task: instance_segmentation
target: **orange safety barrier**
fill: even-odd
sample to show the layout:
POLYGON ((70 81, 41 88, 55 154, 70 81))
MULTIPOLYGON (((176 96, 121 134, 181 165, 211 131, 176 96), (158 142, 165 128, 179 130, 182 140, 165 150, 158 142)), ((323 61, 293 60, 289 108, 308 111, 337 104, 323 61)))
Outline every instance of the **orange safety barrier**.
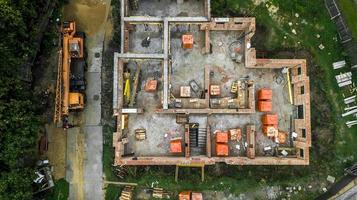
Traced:
POLYGON ((216 146, 216 150, 217 156, 228 156, 228 152, 229 152, 228 148, 228 144, 217 143, 216 146))
POLYGON ((219 143, 227 143, 228 141, 228 133, 226 132, 217 132, 216 135, 216 142, 219 143))
POLYGON ((148 80, 145 85, 144 91, 145 90, 147 92, 155 92, 157 88, 157 80, 148 80))
POLYGON ((275 137, 278 132, 278 126, 276 125, 264 125, 262 129, 262 130, 264 134, 265 135, 269 137, 275 137))
POLYGON ((184 192, 180 192, 179 196, 179 200, 190 200, 190 196, 191 192, 189 191, 182 191, 184 192))
POLYGON ((264 116, 263 114, 262 121, 263 125, 278 125, 278 116, 275 114, 265 114, 264 116))
POLYGON ((258 92, 258 100, 272 100, 272 91, 271 89, 263 88, 262 90, 261 88, 258 92))
POLYGON ((272 102, 270 101, 259 101, 258 104, 258 111, 263 112, 271 112, 272 110, 272 102))
POLYGON ((189 34, 186 34, 182 35, 182 45, 184 49, 192 49, 193 47, 193 35, 189 34))
POLYGON ((173 153, 182 153, 182 141, 180 140, 172 140, 170 143, 170 152, 173 153))

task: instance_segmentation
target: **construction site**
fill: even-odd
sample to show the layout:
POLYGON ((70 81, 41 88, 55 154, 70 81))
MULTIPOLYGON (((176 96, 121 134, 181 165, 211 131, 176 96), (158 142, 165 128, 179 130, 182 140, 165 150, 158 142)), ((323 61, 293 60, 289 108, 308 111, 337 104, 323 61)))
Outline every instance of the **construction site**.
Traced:
POLYGON ((122 0, 121 5, 121 52, 114 53, 113 102, 113 113, 116 119, 116 130, 113 134, 113 146, 115 150, 114 165, 212 165, 218 162, 234 165, 308 165, 311 142, 310 107, 310 81, 308 77, 306 59, 277 59, 257 58, 255 48, 251 45, 256 31, 256 18, 211 18, 210 0, 144 1, 134 1, 122 0))

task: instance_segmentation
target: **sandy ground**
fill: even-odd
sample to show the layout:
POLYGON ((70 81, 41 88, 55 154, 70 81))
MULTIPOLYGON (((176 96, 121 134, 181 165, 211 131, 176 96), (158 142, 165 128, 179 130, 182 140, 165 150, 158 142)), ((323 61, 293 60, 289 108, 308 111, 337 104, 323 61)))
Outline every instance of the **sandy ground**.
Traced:
POLYGON ((78 127, 67 130, 67 143, 66 174, 66 179, 70 184, 70 194, 69 199, 85 199, 83 187, 84 183, 83 178, 84 167, 83 163, 85 158, 84 151, 84 134, 80 132, 82 131, 78 127))
POLYGON ((46 124, 45 127, 46 131, 48 135, 48 150, 46 154, 46 155, 50 162, 53 167, 53 177, 57 180, 65 177, 65 173, 66 157, 65 153, 66 151, 66 134, 63 130, 62 128, 58 128, 52 124, 46 124))

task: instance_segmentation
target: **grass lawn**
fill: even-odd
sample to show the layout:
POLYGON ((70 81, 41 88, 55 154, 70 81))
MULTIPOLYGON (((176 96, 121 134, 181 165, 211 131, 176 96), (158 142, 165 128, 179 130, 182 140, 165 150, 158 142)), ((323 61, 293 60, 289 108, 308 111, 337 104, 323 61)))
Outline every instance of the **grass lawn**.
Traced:
MULTIPOLYGON (((270 0, 260 4, 260 0, 211 0, 212 11, 214 16, 247 16, 256 17, 258 30, 262 29, 266 34, 256 33, 257 39, 254 45, 259 50, 269 51, 267 57, 280 57, 278 53, 282 51, 297 52, 309 52, 312 58, 309 66, 311 83, 311 102, 313 146, 311 151, 310 166, 303 167, 297 166, 235 166, 219 165, 206 167, 206 181, 201 184, 199 173, 189 169, 184 169, 178 184, 174 182, 174 168, 166 167, 137 167, 138 172, 127 177, 125 181, 138 183, 143 187, 159 186, 173 192, 177 192, 188 189, 200 191, 208 190, 215 191, 225 191, 235 194, 252 191, 268 185, 288 186, 294 184, 306 185, 312 182, 319 183, 325 182, 328 174, 338 177, 343 176, 343 169, 356 161, 357 154, 354 147, 357 142, 357 127, 348 129, 344 123, 347 119, 340 117, 343 110, 343 95, 350 96, 349 91, 338 88, 334 76, 344 70, 336 71, 332 70, 332 63, 345 58, 345 54, 339 42, 335 26, 331 21, 327 11, 322 0, 270 0), (319 49, 319 45, 324 45, 324 50, 319 49)), ((112 163, 113 151, 111 147, 111 130, 107 129, 108 141, 104 146, 104 172, 108 180, 117 179, 112 174, 110 167, 112 163)), ((310 199, 322 192, 317 185, 316 191, 307 191, 292 198, 294 199, 310 199)), ((113 197, 120 191, 110 186, 106 195, 113 197)), ((307 58, 302 55, 295 58, 307 58)), ((353 33, 357 34, 356 25, 353 33)))
POLYGON ((349 27, 352 32, 353 37, 356 42, 357 40, 357 11, 357 1, 351 0, 338 0, 337 2, 349 27))
POLYGON ((49 196, 45 199, 48 200, 67 200, 69 195, 69 184, 66 180, 62 179, 55 181, 55 187, 54 187, 52 195, 49 196))
MULTIPOLYGON (((110 181, 118 181, 118 179, 114 174, 112 171, 112 167, 111 167, 113 163, 114 153, 112 146, 112 134, 114 130, 110 127, 108 126, 104 126, 103 129, 104 136, 103 155, 103 169, 105 177, 105 180, 110 181)), ((119 193, 120 192, 117 186, 111 185, 106 185, 105 195, 105 199, 107 200, 118 199, 119 193)))

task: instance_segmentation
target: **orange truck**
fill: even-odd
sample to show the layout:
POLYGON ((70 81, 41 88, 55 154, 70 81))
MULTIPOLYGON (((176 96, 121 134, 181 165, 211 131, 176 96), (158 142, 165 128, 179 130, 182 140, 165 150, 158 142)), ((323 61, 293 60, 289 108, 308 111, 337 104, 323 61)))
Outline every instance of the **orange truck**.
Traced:
POLYGON ((84 108, 85 94, 86 83, 85 82, 85 70, 86 66, 84 48, 84 42, 85 34, 82 32, 76 32, 76 23, 73 21, 67 21, 62 24, 61 28, 62 40, 62 48, 60 51, 58 70, 57 85, 56 91, 55 114, 54 119, 55 123, 62 121, 64 126, 67 121, 68 116, 70 111, 79 111, 84 108))

